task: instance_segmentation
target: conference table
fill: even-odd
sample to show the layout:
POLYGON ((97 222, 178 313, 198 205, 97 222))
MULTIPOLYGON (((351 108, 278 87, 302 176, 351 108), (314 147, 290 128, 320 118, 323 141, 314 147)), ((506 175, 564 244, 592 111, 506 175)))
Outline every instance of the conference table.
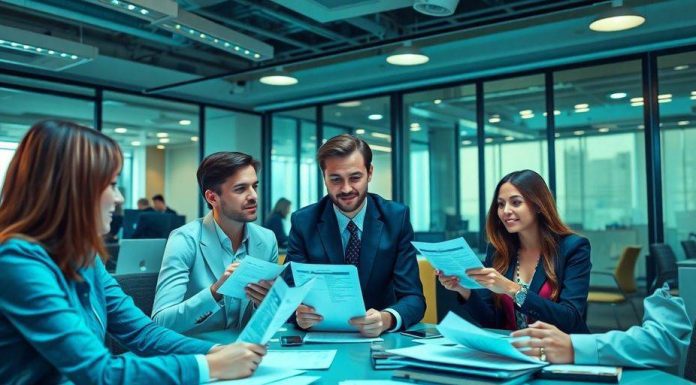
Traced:
MULTIPOLYGON (((273 338, 268 346, 268 350, 321 350, 336 349, 337 353, 331 367, 327 370, 309 370, 304 374, 322 377, 312 385, 333 385, 345 380, 386 380, 391 379, 393 370, 376 370, 372 368, 370 357, 370 343, 318 344, 306 344, 294 347, 280 347, 279 337, 285 335, 304 335, 305 333, 297 329, 291 324, 286 324, 273 338)), ((692 383, 674 375, 658 370, 624 369, 620 385, 679 385, 692 383)), ((236 340, 238 332, 227 330, 196 334, 194 337, 217 343, 230 343, 236 340)), ((381 336, 384 340, 383 345, 386 349, 412 346, 417 343, 412 342, 413 338, 396 333, 386 333, 381 336)), ((593 384, 589 382, 579 382, 533 379, 526 383, 533 385, 572 384, 593 384)), ((463 381, 461 385, 466 385, 468 381, 463 381)))

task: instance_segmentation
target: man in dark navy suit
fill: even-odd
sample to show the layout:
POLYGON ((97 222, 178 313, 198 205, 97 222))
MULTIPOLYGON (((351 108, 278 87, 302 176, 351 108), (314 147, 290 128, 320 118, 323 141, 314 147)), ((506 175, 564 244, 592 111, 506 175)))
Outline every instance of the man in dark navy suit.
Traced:
MULTIPOLYGON (((371 148, 364 140, 345 134, 330 139, 318 149, 317 160, 322 171, 328 194, 317 203, 298 210, 292 216, 286 261, 321 264, 354 264, 358 269, 362 293, 367 309, 365 316, 351 319, 350 323, 365 336, 377 336, 386 331, 402 330, 420 321, 425 311, 425 302, 420 281, 415 249, 411 244, 413 233, 408 208, 404 205, 384 199, 378 195, 368 193, 368 186, 373 172, 371 148)), ((303 305, 296 310, 296 320, 299 327, 307 329, 322 320, 322 315, 315 313, 313 308, 303 305)))

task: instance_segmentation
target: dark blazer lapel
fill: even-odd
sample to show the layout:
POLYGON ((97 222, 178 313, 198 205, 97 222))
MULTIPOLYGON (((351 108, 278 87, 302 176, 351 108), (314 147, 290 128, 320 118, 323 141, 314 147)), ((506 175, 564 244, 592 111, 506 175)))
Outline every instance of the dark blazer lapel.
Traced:
POLYGON ((331 264, 344 264, 344 254, 342 248, 341 236, 339 232, 338 225, 333 207, 332 201, 327 198, 322 215, 320 220, 317 224, 318 231, 325 251, 331 264))
POLYGON ((369 279, 376 256, 377 251, 379 247, 383 225, 380 214, 372 197, 368 195, 367 200, 368 200, 365 215, 361 240, 361 246, 359 268, 359 274, 361 286, 365 288, 369 279))
POLYGON ((543 258, 540 258, 535 271, 529 290, 538 293, 546 280, 546 275, 543 263, 543 258))

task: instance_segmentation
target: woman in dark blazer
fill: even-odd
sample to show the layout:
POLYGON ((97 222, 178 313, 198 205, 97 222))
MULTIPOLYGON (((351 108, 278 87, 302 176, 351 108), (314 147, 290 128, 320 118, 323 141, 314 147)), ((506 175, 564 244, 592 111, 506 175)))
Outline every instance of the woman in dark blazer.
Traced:
POLYGON ((468 275, 486 289, 470 289, 462 288, 456 276, 447 276, 438 271, 438 278, 445 288, 458 292, 462 301, 469 312, 483 327, 513 330, 525 328, 536 319, 552 324, 567 333, 589 333, 585 322, 591 265, 590 245, 587 239, 573 233, 559 218, 553 197, 541 176, 534 171, 524 170, 508 174, 498 183, 487 217, 486 229, 490 242, 484 268, 466 271, 468 275))

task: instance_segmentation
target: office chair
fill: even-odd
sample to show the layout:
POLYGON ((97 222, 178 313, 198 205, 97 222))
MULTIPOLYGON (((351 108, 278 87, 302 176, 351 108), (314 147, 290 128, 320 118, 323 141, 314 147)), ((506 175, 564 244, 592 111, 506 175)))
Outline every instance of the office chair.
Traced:
POLYGON ((667 283, 669 284, 671 289, 670 292, 673 295, 678 295, 678 271, 676 261, 676 257, 672 249, 669 245, 660 243, 650 244, 650 253, 654 259, 656 277, 650 291, 651 292, 667 283))
POLYGON ((696 259, 696 240, 694 240, 688 239, 690 240, 681 241, 681 244, 683 248, 685 255, 687 259, 696 259))
POLYGON ((684 371, 684 378, 689 381, 696 382, 696 321, 692 332, 690 344, 687 353, 685 370, 684 371))
MULTIPOLYGON (((114 275, 124 293, 132 298, 135 304, 146 316, 150 317, 152 312, 158 276, 159 273, 155 272, 152 273, 114 275)), ((129 350, 108 335, 106 344, 113 354, 120 354, 129 350)))
POLYGON ((632 307, 637 320, 641 319, 637 309, 631 298, 637 291, 636 283, 634 274, 636 263, 642 246, 627 246, 624 249, 618 263, 613 272, 607 271, 591 271, 591 274, 608 276, 612 277, 619 292, 612 291, 596 290, 590 291, 588 295, 588 303, 610 304, 618 327, 621 328, 621 325, 617 310, 617 305, 623 303, 628 302, 632 307))

